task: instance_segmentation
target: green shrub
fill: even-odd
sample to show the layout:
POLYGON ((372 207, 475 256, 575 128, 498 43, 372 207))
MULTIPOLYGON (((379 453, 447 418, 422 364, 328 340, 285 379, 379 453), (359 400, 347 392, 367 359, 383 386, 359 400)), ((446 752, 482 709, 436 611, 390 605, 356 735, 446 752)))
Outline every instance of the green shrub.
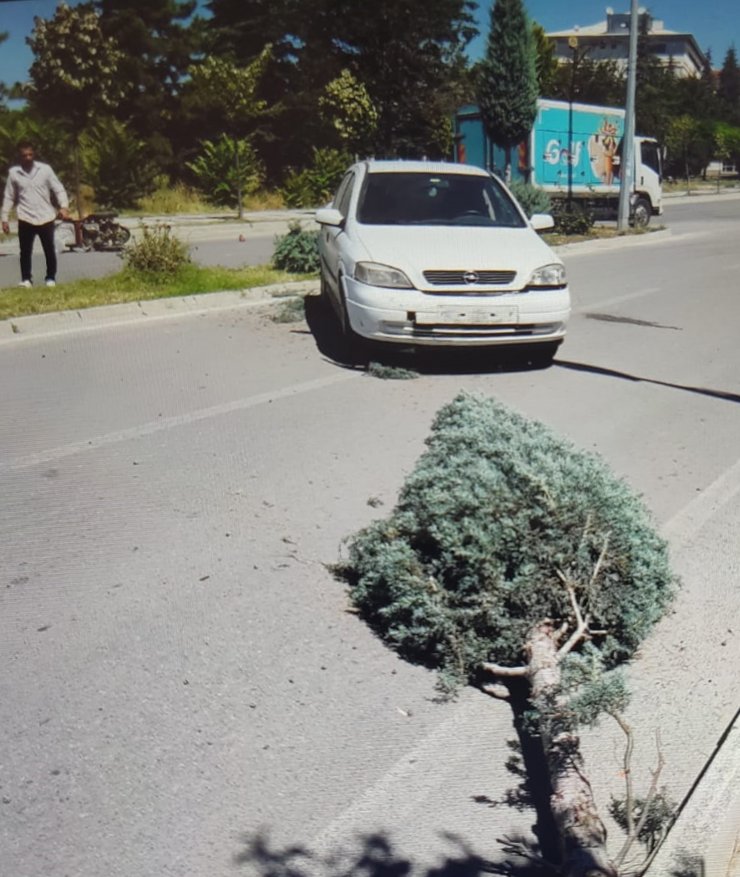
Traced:
POLYGON ((594 215, 573 202, 569 208, 567 201, 554 202, 552 214, 555 221, 555 232, 566 235, 575 235, 588 234, 594 225, 594 215))
POLYGON ((551 199, 546 192, 530 184, 517 180, 510 183, 509 188, 529 218, 536 213, 550 213, 552 209, 551 199))
POLYGON ((287 234, 276 238, 276 244, 272 261, 273 267, 293 273, 315 273, 319 271, 320 265, 318 246, 318 231, 309 231, 304 229, 299 222, 292 222, 287 234))
POLYGON ((150 226, 142 224, 141 235, 125 248, 122 255, 128 268, 153 280, 172 278, 190 261, 187 245, 172 233, 170 226, 163 224, 150 226))
POLYGON ((313 148, 313 165, 302 170, 290 172, 281 190, 285 203, 289 207, 315 207, 326 203, 331 199, 352 159, 343 151, 326 148, 313 148))

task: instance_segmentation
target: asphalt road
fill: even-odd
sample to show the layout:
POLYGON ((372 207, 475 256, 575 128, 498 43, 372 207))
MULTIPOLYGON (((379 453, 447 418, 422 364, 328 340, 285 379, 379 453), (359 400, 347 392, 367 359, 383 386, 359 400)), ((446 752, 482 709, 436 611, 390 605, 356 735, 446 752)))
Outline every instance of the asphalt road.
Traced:
MULTIPOLYGON (((670 234, 565 251, 576 309, 568 338, 551 370, 514 371, 490 356, 407 361, 421 371, 416 381, 378 381, 332 360, 332 323, 311 305, 308 324, 274 324, 265 312, 246 307, 43 337, 13 338, 0 344, 0 489, 2 661, 0 665, 0 847, 4 873, 17 877, 218 877, 278 873, 273 856, 300 866, 295 848, 389 860, 397 869, 366 868, 364 874, 405 874, 405 861, 420 873, 446 862, 445 875, 476 873, 476 857, 499 860, 503 833, 531 833, 535 815, 515 802, 516 777, 504 767, 514 735, 509 706, 468 690, 455 703, 436 703, 433 675, 395 659, 347 609, 343 591, 325 567, 340 556, 342 539, 388 509, 421 450, 434 412, 463 388, 493 395, 600 453, 642 493, 671 544, 674 564, 685 582, 680 598, 631 671, 638 789, 647 786, 659 730, 666 764, 660 781, 677 801, 687 793, 737 708, 740 692, 740 614, 738 603, 740 500, 740 367, 737 240, 739 201, 683 206, 670 234)), ((621 787, 622 738, 606 723, 585 738, 589 770, 602 808, 621 787)))

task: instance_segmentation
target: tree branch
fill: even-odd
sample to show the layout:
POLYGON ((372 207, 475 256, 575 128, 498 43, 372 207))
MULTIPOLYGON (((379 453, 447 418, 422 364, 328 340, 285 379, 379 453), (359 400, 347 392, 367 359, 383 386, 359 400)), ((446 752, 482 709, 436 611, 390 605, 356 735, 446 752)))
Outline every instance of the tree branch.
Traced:
POLYGON ((566 655, 580 642, 590 636, 589 631, 589 618, 582 615, 581 610, 575 595, 575 591, 572 584, 568 581, 559 573, 565 585, 576 620, 576 628, 563 646, 558 651, 558 657, 560 658, 566 655))
POLYGON ((483 692, 498 699, 505 700, 510 700, 510 694, 508 688, 502 683, 483 683, 480 687, 483 692))
POLYGON ((492 674, 503 678, 524 677, 528 675, 529 671, 527 666, 508 667, 497 664, 488 662, 482 662, 480 666, 483 670, 492 674))
MULTIPOLYGON (((627 736, 627 745, 624 758, 626 791, 625 806, 625 813, 627 824, 627 838, 614 861, 617 869, 620 869, 633 845, 639 838, 649 815, 652 804, 657 794, 659 777, 665 764, 662 749, 659 731, 656 731, 656 741, 658 756, 658 761, 655 769, 651 771, 651 781, 638 822, 634 824, 634 799, 631 775, 631 762, 633 747, 633 738, 632 729, 618 713, 610 712, 627 736)), ((653 849, 649 850, 649 854, 638 869, 642 874, 654 857, 661 843, 656 843, 653 849)), ((663 830, 663 836, 667 830, 667 825, 663 830)))
POLYGON ((609 542, 609 533, 604 538, 604 543, 598 559, 594 567, 589 585, 589 588, 593 586, 597 578, 606 555, 609 542))

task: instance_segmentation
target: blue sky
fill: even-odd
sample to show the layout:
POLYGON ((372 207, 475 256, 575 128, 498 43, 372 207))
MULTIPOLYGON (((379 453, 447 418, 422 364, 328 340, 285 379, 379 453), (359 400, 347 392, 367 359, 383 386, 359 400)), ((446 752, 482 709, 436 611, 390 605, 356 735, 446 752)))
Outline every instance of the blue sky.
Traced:
MULTIPOLYGON (((676 31, 693 33, 703 51, 710 47, 715 67, 720 66, 728 48, 733 44, 740 50, 740 2, 736 0, 714 0, 710 3, 699 4, 694 0, 656 0, 652 3, 642 3, 655 17, 664 21, 666 28, 676 31)), ((0 46, 0 80, 9 83, 26 77, 32 57, 24 39, 32 32, 34 16, 50 19, 57 5, 57 0, 0 0, 0 31, 9 31, 9 39, 0 46)), ((536 20, 547 30, 559 30, 576 25, 589 25, 605 19, 605 10, 609 3, 591 0, 525 0, 526 7, 531 17, 536 20)), ((483 34, 471 47, 471 56, 476 57, 483 49, 489 21, 490 2, 480 2, 478 13, 479 27, 483 34)), ((629 0, 610 2, 616 12, 627 12, 630 7, 629 0)), ((73 6, 77 0, 68 0, 73 6)))

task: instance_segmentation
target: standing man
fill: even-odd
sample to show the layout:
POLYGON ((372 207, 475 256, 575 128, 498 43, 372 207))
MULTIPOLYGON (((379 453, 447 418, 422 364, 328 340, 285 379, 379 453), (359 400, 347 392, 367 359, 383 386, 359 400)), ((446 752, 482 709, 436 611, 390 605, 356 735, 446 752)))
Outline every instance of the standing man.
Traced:
POLYGON ((17 145, 19 164, 11 167, 5 188, 1 214, 2 229, 5 234, 11 233, 8 220, 11 207, 16 208, 20 249, 21 287, 32 287, 32 255, 34 240, 37 234, 41 241, 46 261, 46 286, 51 287, 56 285, 57 262, 54 241, 55 218, 69 219, 68 199, 65 189, 49 165, 35 160, 35 149, 33 144, 23 140, 17 145))

